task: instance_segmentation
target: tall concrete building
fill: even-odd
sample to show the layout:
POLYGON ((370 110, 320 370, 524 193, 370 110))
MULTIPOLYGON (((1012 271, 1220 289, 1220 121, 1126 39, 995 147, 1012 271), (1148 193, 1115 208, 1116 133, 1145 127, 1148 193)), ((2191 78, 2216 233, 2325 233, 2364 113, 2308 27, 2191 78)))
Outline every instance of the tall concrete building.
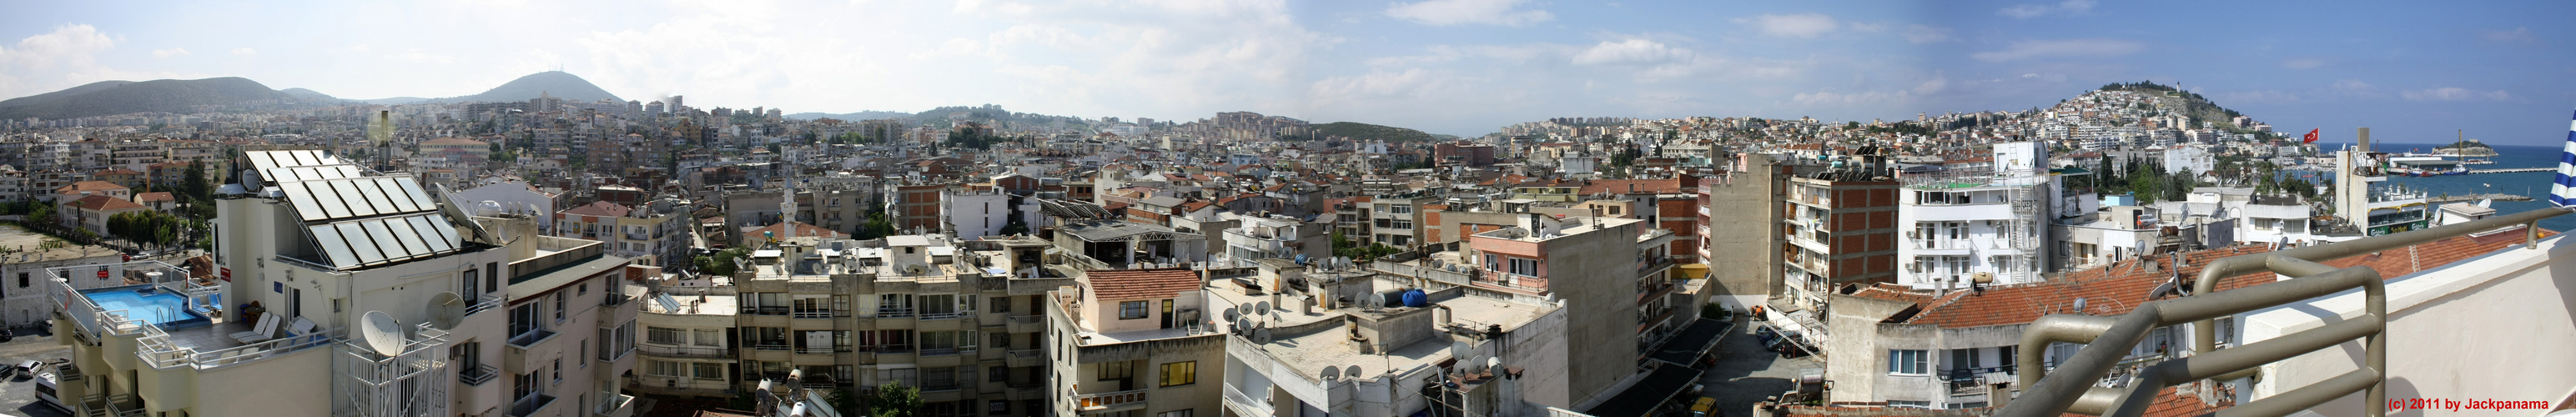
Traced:
POLYGON ((1821 306, 1833 286, 1851 283, 1894 282, 1897 276, 1896 256, 1898 244, 1897 217, 1899 183, 1884 169, 1865 167, 1828 169, 1789 178, 1784 195, 1783 231, 1785 246, 1781 264, 1785 303, 1783 311, 1811 309, 1821 306))
POLYGON ((1055 399, 1050 415, 1149 415, 1153 416, 1220 415, 1226 340, 1208 312, 1219 311, 1202 290, 1200 271, 1182 268, 1087 270, 1074 286, 1053 291, 1044 299, 1049 329, 1045 332, 1048 364, 1048 393, 1055 399))

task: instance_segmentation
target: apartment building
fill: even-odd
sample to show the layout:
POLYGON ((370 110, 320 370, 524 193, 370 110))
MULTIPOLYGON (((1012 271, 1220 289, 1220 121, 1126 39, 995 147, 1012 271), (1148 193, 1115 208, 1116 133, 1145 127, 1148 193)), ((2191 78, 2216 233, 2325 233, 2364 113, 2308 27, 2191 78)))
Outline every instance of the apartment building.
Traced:
POLYGON ((1849 283, 1894 282, 1899 272, 1896 263, 1898 243, 1897 218, 1899 185, 1886 170, 1877 168, 1829 169, 1790 178, 1785 188, 1782 219, 1785 245, 1781 262, 1784 306, 1778 306, 1781 311, 1810 310, 1821 306, 1833 286, 1849 283))
POLYGON ((1048 328, 1044 334, 1048 364, 1048 395, 1066 400, 1051 402, 1050 415, 1114 415, 1169 416, 1222 415, 1219 383, 1227 343, 1206 312, 1217 311, 1202 292, 1200 271, 1182 268, 1086 271, 1073 286, 1052 291, 1045 297, 1048 328))
POLYGON ((1401 248, 1430 242, 1425 238, 1430 223, 1425 217, 1429 211, 1422 206, 1440 203, 1440 198, 1422 195, 1392 195, 1374 197, 1367 204, 1371 207, 1366 211, 1370 218, 1368 242, 1401 248))
POLYGON ((751 389, 760 381, 787 381, 793 373, 802 387, 865 390, 891 381, 920 388, 928 415, 1043 415, 1047 414, 1043 344, 1045 292, 1072 284, 1072 272, 1047 259, 1047 242, 1032 238, 960 241, 941 235, 901 235, 878 242, 814 237, 787 238, 755 250, 748 269, 734 276, 737 295, 736 334, 740 372, 737 389, 751 389))
POLYGON ((73 357, 56 363, 60 395, 77 414, 229 416, 401 415, 631 416, 631 398, 620 393, 616 379, 632 368, 623 334, 631 334, 633 304, 620 299, 624 260, 603 257, 596 242, 538 236, 532 218, 479 218, 456 223, 457 210, 434 200, 411 178, 373 173, 316 150, 256 150, 241 156, 263 179, 219 190, 214 267, 202 274, 153 261, 54 268, 46 292, 59 306, 52 319, 73 357), (127 285, 82 289, 70 282, 92 276, 119 277, 127 285))
POLYGON ((601 241, 611 254, 634 259, 637 264, 658 266, 681 265, 693 254, 689 249, 691 243, 686 228, 693 222, 682 210, 689 208, 677 200, 664 199, 647 202, 643 207, 631 207, 607 201, 599 201, 553 213, 555 236, 601 241))
POLYGON ((1906 266, 1895 282, 1919 289, 1965 289, 1973 285, 2008 285, 2041 281, 2050 238, 2048 218, 2061 191, 2047 167, 2047 150, 2036 142, 2011 142, 1993 144, 1995 162, 1988 169, 1903 175, 1897 219, 1905 241, 1898 247, 1897 260, 1906 266))
MULTIPOLYGON (((48 322, 57 306, 47 297, 49 275, 45 270, 62 267, 111 264, 123 261, 121 253, 111 248, 92 245, 73 245, 62 248, 43 248, 41 243, 46 237, 14 227, 0 227, 0 247, 10 248, 9 252, 0 254, 0 296, 0 326, 15 327, 36 325, 48 322)), ((125 285, 123 281, 101 276, 75 277, 66 283, 75 290, 125 285)))
MULTIPOLYGON (((1224 333, 1223 364, 1205 365, 1199 378, 1221 382, 1223 416, 1334 416, 1393 417, 1428 411, 1433 415, 1545 416, 1545 407, 1570 408, 1592 394, 1575 384, 1585 356, 1572 350, 1581 348, 1569 311, 1575 304, 1484 294, 1463 285, 1436 289, 1415 286, 1420 280, 1335 263, 1307 266, 1266 261, 1255 277, 1212 280, 1200 290, 1224 333)), ((1156 358, 1158 384, 1178 358, 1156 358)), ((1145 398, 1158 407, 1168 403, 1164 392, 1147 392, 1145 398)), ((1618 370, 1633 370, 1635 366, 1612 352, 1618 370)))
POLYGON ((742 384, 739 380, 739 348, 731 338, 738 323, 737 290, 733 285, 718 285, 712 280, 697 280, 690 282, 663 281, 657 287, 661 292, 647 294, 637 321, 644 335, 637 345, 637 376, 629 387, 636 392, 671 397, 732 398, 742 384))

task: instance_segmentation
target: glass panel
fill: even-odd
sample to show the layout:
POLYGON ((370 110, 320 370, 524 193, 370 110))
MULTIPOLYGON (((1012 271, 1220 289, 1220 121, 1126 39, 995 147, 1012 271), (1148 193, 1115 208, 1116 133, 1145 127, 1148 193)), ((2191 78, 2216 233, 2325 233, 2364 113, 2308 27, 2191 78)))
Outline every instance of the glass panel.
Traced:
POLYGON ((336 228, 328 225, 310 227, 309 231, 315 239, 315 243, 324 253, 332 264, 338 266, 352 266, 357 264, 357 260, 349 246, 341 237, 336 228))
POLYGON ((381 213, 368 202, 364 192, 358 189, 353 183, 343 180, 332 180, 324 182, 332 191, 336 192, 339 199, 347 205, 353 217, 373 216, 381 213))
POLYGON ((393 197, 405 193, 398 183, 391 178, 380 178, 372 179, 375 189, 380 191, 400 212, 413 212, 430 210, 436 207, 422 207, 407 196, 399 197, 393 197))
POLYGON ((263 175, 268 175, 270 170, 278 165, 271 157, 271 152, 259 151, 245 152, 254 170, 255 169, 263 175))
POLYGON ((380 219, 365 221, 360 223, 388 260, 400 260, 412 257, 414 252, 412 248, 405 245, 400 236, 392 232, 392 230, 380 219))
POLYGON ((421 186, 412 178, 405 177, 403 178, 397 178, 396 181, 404 191, 414 202, 416 206, 426 209, 434 209, 436 206, 421 186))
POLYGON ((385 214, 402 213, 410 211, 402 208, 402 205, 395 204, 387 191, 378 189, 375 185, 377 181, 366 179, 353 179, 344 182, 366 196, 368 202, 378 211, 385 214))
POLYGON ((343 238, 348 241, 347 247, 356 254, 359 265, 382 263, 386 259, 382 252, 377 248, 377 244, 369 237, 363 227, 356 223, 340 223, 335 225, 339 230, 343 238))
POLYGON ((336 191, 329 187, 326 182, 305 182, 306 187, 310 190, 309 194, 315 200, 315 204, 321 207, 325 215, 323 218, 330 219, 353 217, 354 215, 339 197, 336 191))
POLYGON ((303 182, 281 182, 280 186, 302 220, 311 221, 326 218, 328 214, 320 207, 320 202, 315 199, 303 182))
POLYGON ((430 229, 436 231, 443 236, 441 242, 452 243, 457 247, 461 248, 461 240, 456 229, 445 216, 435 215, 421 216, 430 223, 430 229))
POLYGON ((295 161, 288 166, 301 166, 318 165, 318 159, 315 151, 291 151, 286 154, 295 161))
POLYGON ((362 174, 356 166, 340 165, 333 167, 338 171, 342 178, 356 178, 361 176, 362 174))
POLYGON ((403 218, 402 220, 409 224, 421 241, 433 252, 447 252, 455 249, 454 242, 447 238, 432 227, 426 215, 416 215, 403 218))
POLYGON ((301 176, 293 169, 276 169, 272 170, 261 171, 266 175, 270 175, 269 180, 277 181, 282 183, 288 181, 298 181, 306 179, 301 176))

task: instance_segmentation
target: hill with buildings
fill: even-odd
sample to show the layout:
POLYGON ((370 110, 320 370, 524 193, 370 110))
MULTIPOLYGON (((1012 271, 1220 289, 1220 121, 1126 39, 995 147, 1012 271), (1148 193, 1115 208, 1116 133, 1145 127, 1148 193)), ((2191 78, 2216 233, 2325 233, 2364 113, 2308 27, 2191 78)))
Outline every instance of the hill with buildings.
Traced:
POLYGON ((1334 122, 1313 125, 1309 127, 1309 136, 1316 138, 1346 137, 1355 140, 1381 140, 1389 142, 1415 142, 1437 140, 1435 136, 1424 132, 1412 129, 1353 122, 1334 122))
POLYGON ((319 103, 333 101, 325 96, 317 98, 279 91, 245 78, 224 77, 193 80, 101 81, 54 92, 0 101, 0 119, 16 119, 27 118, 60 119, 151 112, 192 113, 232 106, 265 106, 319 103))

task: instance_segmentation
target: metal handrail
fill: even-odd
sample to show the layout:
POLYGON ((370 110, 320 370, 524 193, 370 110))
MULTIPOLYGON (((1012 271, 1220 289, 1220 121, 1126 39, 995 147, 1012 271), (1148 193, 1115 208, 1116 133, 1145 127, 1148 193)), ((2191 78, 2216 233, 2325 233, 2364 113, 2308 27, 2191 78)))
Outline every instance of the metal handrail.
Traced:
POLYGON ((2364 409, 2369 417, 2384 417, 2386 409, 2375 405, 2385 401, 2387 300, 2384 277, 2372 267, 2360 266, 2338 269, 2317 262, 2394 249, 2517 225, 2525 227, 2525 249, 2536 246, 2539 220, 2571 213, 2567 208, 2546 208, 2527 212, 2390 235, 2220 259, 2204 267, 2191 296, 2147 303, 2120 317, 2054 313, 2034 321, 2024 335, 2017 360, 2025 395, 2008 403, 1997 415, 2019 417, 2055 416, 2065 413, 2129 416, 2141 415, 2161 388, 2206 379, 2233 379, 2251 375, 2254 368, 2357 339, 2364 340, 2366 360, 2358 370, 2230 409, 2232 415, 2281 416, 2357 392, 2366 392, 2364 409), (2356 288, 2365 291, 2364 316, 2221 351, 2215 349, 2213 319, 2342 292, 2356 288), (2196 355, 2165 361, 2140 369, 2125 389, 2094 387, 2153 328, 2194 322, 2196 355), (2268 271, 2296 279, 2224 292, 2213 291, 2221 277, 2268 271), (2087 345, 2056 368, 2060 375, 2050 379, 2041 354, 2053 343, 2078 343, 2087 345))

